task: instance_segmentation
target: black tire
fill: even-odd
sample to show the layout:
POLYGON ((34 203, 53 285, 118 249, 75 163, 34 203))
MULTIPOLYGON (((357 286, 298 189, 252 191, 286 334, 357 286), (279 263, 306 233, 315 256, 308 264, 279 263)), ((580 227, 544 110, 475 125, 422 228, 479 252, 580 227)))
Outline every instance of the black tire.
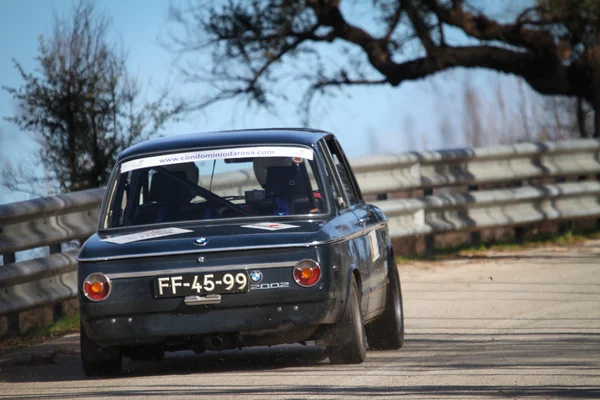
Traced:
POLYGON ((117 349, 111 348, 106 348, 99 346, 91 340, 88 337, 83 326, 81 326, 80 333, 80 344, 82 368, 86 376, 91 377, 114 376, 120 373, 122 366, 122 354, 117 349), (101 360, 94 359, 94 357, 98 357, 98 355, 103 355, 101 360))
POLYGON ((366 326, 369 349, 390 350, 400 349, 404 343, 404 327, 403 308, 401 286, 396 264, 392 262, 389 273, 389 278, 390 282, 387 289, 385 308, 381 316, 371 323, 366 326))
POLYGON ((356 281, 352 278, 346 311, 340 322, 339 332, 348 332, 348 336, 344 344, 337 346, 330 346, 327 348, 331 364, 357 364, 362 363, 366 359, 367 345, 366 334, 362 318, 360 304, 360 295, 356 281))

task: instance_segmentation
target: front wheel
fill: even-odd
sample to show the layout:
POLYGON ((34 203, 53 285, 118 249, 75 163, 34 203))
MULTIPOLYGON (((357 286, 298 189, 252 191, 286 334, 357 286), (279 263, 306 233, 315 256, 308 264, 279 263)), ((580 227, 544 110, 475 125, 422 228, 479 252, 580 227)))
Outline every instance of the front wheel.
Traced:
POLYGON ((366 327, 367 336, 370 349, 395 350, 401 348, 404 342, 404 329, 403 308, 401 288, 398 271, 395 263, 391 263, 389 275, 389 282, 387 290, 385 307, 382 315, 366 327))
POLYGON ((354 278, 352 278, 346 311, 340 323, 339 332, 347 332, 348 336, 344 344, 335 346, 330 346, 327 348, 331 363, 336 364, 357 364, 362 363, 366 359, 367 345, 365 330, 360 309, 360 296, 357 284, 354 278))

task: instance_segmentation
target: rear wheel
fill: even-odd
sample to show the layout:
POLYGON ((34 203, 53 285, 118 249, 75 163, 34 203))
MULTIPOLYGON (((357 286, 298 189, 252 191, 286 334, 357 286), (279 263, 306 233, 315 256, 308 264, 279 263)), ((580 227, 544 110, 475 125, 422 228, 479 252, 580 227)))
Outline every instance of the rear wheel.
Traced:
POLYGON ((370 349, 393 350, 401 348, 404 342, 404 326, 402 297, 399 276, 395 263, 390 264, 389 279, 390 281, 388 285, 384 311, 380 317, 366 327, 368 341, 370 349))
POLYGON ((88 337, 83 326, 81 324, 80 331, 80 338, 81 360, 84 373, 88 376, 112 376, 117 375, 120 373, 122 365, 122 355, 119 349, 115 348, 110 348, 99 346, 90 339, 88 337))
POLYGON ((367 346, 366 336, 360 308, 360 296, 357 284, 354 278, 352 278, 345 315, 343 317, 338 328, 340 332, 347 332, 348 336, 344 344, 336 346, 328 346, 328 352, 331 363, 336 364, 358 364, 363 362, 366 358, 367 346))

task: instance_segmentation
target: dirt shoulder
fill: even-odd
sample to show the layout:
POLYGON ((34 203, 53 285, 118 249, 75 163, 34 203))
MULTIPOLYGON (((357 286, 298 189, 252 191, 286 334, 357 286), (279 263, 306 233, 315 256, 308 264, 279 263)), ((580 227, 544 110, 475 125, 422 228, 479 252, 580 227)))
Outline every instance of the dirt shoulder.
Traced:
POLYGON ((13 349, 4 348, 4 353, 0 354, 0 371, 4 368, 14 366, 31 365, 52 364, 57 356, 63 354, 79 354, 79 333, 71 333, 60 337, 48 338, 41 342, 34 344, 13 349))

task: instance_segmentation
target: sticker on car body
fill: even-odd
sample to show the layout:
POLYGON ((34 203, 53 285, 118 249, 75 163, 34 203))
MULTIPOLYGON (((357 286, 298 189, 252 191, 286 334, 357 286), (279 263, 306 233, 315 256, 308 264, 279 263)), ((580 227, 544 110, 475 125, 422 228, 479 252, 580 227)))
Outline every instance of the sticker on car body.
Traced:
POLYGON ((271 231, 283 230, 284 229, 298 228, 299 226, 295 225, 278 223, 258 223, 256 224, 247 225, 243 225, 240 227, 248 228, 259 229, 271 231))
POLYGON ((378 243, 377 232, 378 231, 374 230, 370 232, 368 236, 369 238, 372 261, 373 261, 377 260, 380 256, 379 245, 378 243))
POLYGON ((102 239, 100 240, 107 242, 118 244, 124 244, 139 241, 161 237, 185 233, 193 232, 192 230, 177 228, 165 228, 123 235, 102 239))

